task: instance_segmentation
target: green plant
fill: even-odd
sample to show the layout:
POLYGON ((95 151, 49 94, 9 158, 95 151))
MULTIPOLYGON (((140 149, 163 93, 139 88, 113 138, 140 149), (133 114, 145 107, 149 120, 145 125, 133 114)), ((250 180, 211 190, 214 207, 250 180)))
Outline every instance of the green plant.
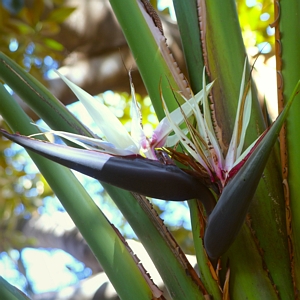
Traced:
MULTIPOLYGON (((299 263, 300 251, 297 236, 299 231, 297 201, 298 189, 297 122, 300 102, 296 100, 287 118, 288 111, 299 88, 299 39, 295 38, 299 33, 299 4, 295 1, 280 1, 281 12, 276 11, 277 20, 274 24, 279 44, 281 34, 282 55, 277 51, 278 66, 284 85, 279 84, 278 89, 284 101, 283 112, 274 124, 259 141, 237 168, 237 173, 219 190, 205 178, 204 183, 197 182, 204 196, 211 199, 211 187, 219 201, 210 216, 204 238, 205 212, 198 200, 189 200, 193 230, 194 241, 200 273, 200 279, 188 263, 180 249, 145 197, 103 184, 144 245, 161 275, 172 299, 204 299, 207 294, 216 299, 278 299, 297 299, 299 287, 299 263), (286 118, 286 133, 282 134, 280 145, 282 153, 288 154, 288 162, 282 159, 284 184, 280 170, 279 147, 276 137, 286 118), (207 246, 211 244, 208 259, 203 244, 203 237, 207 246), (244 215, 249 212, 244 224, 244 215)), ((205 87, 202 70, 205 65, 210 82, 216 79, 211 93, 213 106, 211 113, 215 132, 224 155, 227 151, 235 123, 234 118, 238 105, 238 98, 243 106, 252 89, 252 112, 245 140, 247 147, 266 129, 253 84, 246 80, 245 84, 240 85, 245 52, 234 1, 174 1, 186 62, 188 67, 190 86, 180 75, 169 52, 156 15, 146 2, 111 0, 111 4, 133 53, 159 119, 163 119, 162 98, 169 111, 174 111, 183 100, 175 91, 180 90, 183 97, 191 98, 190 88, 196 94, 205 87), (197 14, 199 6, 202 10, 197 14)), ((105 218, 68 170, 32 153, 32 157, 84 236, 122 299, 131 299, 133 294, 136 299, 163 299, 161 292, 151 283, 122 238, 105 218), (106 243, 98 241, 101 234, 106 243), (73 186, 66 191, 65 186, 73 186)), ((90 137, 94 136, 81 124, 39 83, 1 53, 0 60, 0 77, 20 95, 51 128, 90 137)), ((1 87, 1 113, 13 131, 26 135, 37 132, 9 94, 1 87)), ((3 133, 19 143, 30 142, 26 146, 36 151, 38 146, 47 144, 3 133)), ((193 129, 193 120, 186 117, 186 123, 194 142, 199 139, 193 129)), ((188 157, 169 149, 167 153, 184 163, 188 157)), ((155 173, 161 167, 168 172, 168 164, 154 165, 155 173)), ((71 153, 82 153, 87 150, 75 150, 71 153)), ((280 4, 275 1, 276 9, 280 4)), ((240 119, 244 118, 241 112, 240 119)))

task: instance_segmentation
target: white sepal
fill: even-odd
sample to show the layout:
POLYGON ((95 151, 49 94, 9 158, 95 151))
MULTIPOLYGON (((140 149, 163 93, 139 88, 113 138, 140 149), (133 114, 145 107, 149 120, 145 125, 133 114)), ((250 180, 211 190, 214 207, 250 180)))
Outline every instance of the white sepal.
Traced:
POLYGON ((128 149, 136 147, 136 153, 138 153, 139 149, 137 149, 133 140, 125 128, 119 120, 110 110, 110 109, 103 104, 98 100, 73 83, 64 76, 57 72, 60 77, 69 87, 75 94, 84 106, 97 125, 101 130, 104 135, 108 141, 115 145, 116 148, 123 149, 128 149))

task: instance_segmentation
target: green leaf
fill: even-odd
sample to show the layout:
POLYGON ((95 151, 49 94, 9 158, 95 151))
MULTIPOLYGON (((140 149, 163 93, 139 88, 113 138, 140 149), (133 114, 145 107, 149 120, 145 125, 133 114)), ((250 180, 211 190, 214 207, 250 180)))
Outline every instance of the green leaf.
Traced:
POLYGON ((61 23, 67 19, 76 9, 76 7, 62 7, 55 9, 51 11, 49 15, 47 17, 45 21, 52 21, 57 23, 61 23))
MULTIPOLYGON (((299 154, 300 144, 299 136, 300 120, 299 116, 300 112, 300 102, 297 100, 290 112, 286 122, 286 131, 285 135, 286 141, 282 140, 283 145, 282 152, 282 156, 287 158, 287 162, 282 167, 284 175, 284 185, 287 196, 287 221, 290 238, 292 239, 291 257, 293 257, 293 268, 295 284, 298 290, 300 286, 300 242, 299 238, 300 232, 300 206, 299 202, 300 188, 299 181, 300 183, 300 158, 299 154)), ((300 70, 299 66, 300 58, 300 40, 298 39, 300 32, 300 22, 299 18, 300 8, 299 1, 295 0, 291 1, 280 1, 280 21, 278 25, 281 38, 280 53, 282 56, 282 70, 279 69, 280 80, 278 93, 283 89, 283 99, 284 103, 293 90, 296 83, 300 77, 300 70)))
POLYGON ((60 51, 64 50, 64 46, 60 43, 53 39, 47 38, 43 38, 42 40, 45 45, 51 49, 58 51, 60 51))
POLYGON ((57 34, 60 32, 60 27, 56 22, 52 21, 42 21, 39 23, 41 28, 39 31, 40 34, 43 35, 48 35, 46 36, 57 34))
POLYGON ((29 13, 30 13, 32 21, 32 25, 35 26, 41 19, 42 15, 44 11, 44 1, 37 0, 33 0, 32 6, 28 12, 29 13))
POLYGON ((144 83, 159 120, 161 120, 165 115, 162 108, 160 90, 162 91, 164 99, 166 100, 169 110, 172 111, 176 109, 178 105, 174 98, 173 90, 177 91, 180 90, 174 78, 170 69, 170 65, 168 65, 156 41, 154 36, 143 15, 137 1, 133 0, 124 1, 120 0, 110 0, 114 12, 121 26, 126 39, 135 59, 144 83), (141 51, 141 44, 142 46, 143 51, 141 51))
POLYGON ((181 38, 186 63, 191 86, 194 93, 199 92, 202 88, 202 74, 201 70, 203 70, 204 66, 201 43, 201 38, 199 28, 199 20, 197 12, 197 1, 191 0, 187 0, 183 1, 179 0, 174 0, 173 2, 176 15, 181 38))
POLYGON ((29 300, 29 298, 22 292, 12 285, 7 282, 4 278, 0 276, 0 295, 1 299, 18 300, 29 300))
POLYGON ((190 210, 191 219, 193 236, 197 259, 200 276, 202 280, 205 287, 210 295, 212 295, 214 300, 222 299, 222 293, 219 285, 217 281, 217 275, 211 273, 216 273, 207 255, 203 244, 204 224, 203 214, 202 214, 200 209, 198 200, 192 200, 188 202, 190 210))

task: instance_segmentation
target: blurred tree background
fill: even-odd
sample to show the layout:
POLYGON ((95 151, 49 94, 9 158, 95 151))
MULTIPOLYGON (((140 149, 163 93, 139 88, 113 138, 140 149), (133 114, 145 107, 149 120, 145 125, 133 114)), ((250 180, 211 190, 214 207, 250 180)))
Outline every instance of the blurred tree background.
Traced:
MULTIPOLYGON (((0 5, 0 50, 9 56, 48 87, 52 93, 66 105, 76 102, 75 97, 65 84, 52 75, 51 69, 57 69, 78 85, 93 95, 100 94, 105 102, 125 124, 129 124, 130 118, 128 69, 132 69, 133 80, 142 111, 144 126, 151 131, 157 121, 138 72, 123 35, 112 13, 108 0, 1 0, 0 5)), ((1 139, 0 147, 0 274, 26 292, 34 299, 82 299, 115 299, 104 296, 103 291, 107 284, 105 276, 94 283, 93 288, 89 287, 89 295, 84 295, 85 277, 102 275, 101 269, 88 247, 43 178, 29 160, 24 150, 8 141, 1 139), (59 257, 62 269, 51 272, 51 267, 46 265, 46 258, 42 259, 40 270, 33 272, 34 262, 39 254, 32 249, 39 249, 41 255, 59 257), (35 281, 41 272, 49 275, 45 287, 35 281), (75 288, 62 296, 59 292, 63 288, 71 285, 75 288), (63 250, 77 260, 71 258, 54 249, 63 250), (102 287, 95 293, 102 283, 102 287)), ((270 83, 264 80, 275 80, 274 61, 274 30, 269 26, 273 21, 273 0, 237 0, 237 7, 244 39, 251 62, 261 53, 256 63, 256 76, 262 100, 276 101, 276 89, 268 88, 270 83)), ((154 201, 154 205, 186 253, 193 254, 192 236, 189 227, 189 212, 185 203, 176 203, 161 201, 154 201)), ((95 180, 80 176, 82 181, 106 214, 109 220, 118 227, 127 239, 135 237, 125 220, 101 187, 95 180)), ((160 13, 168 43, 183 72, 185 71, 179 36, 175 20, 171 18, 172 12, 167 5, 171 2, 154 0, 152 4, 160 13)), ((91 127, 92 125, 87 116, 78 113, 77 107, 72 104, 70 108, 91 127)), ((24 108, 34 121, 36 117, 30 109, 24 108)), ((138 253, 138 245, 133 243, 134 251, 138 253)), ((1 126, 6 126, 0 118, 1 126)), ((272 115, 276 116, 276 108, 272 115)), ((18 96, 14 95, 19 102, 18 96)))

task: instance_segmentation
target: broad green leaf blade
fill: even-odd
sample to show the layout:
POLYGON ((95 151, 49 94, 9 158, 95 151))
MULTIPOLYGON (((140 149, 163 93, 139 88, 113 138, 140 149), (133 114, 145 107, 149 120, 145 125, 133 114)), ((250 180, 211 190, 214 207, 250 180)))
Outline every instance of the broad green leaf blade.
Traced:
MULTIPOLYGON (((206 37, 205 41, 207 46, 208 56, 208 62, 211 75, 210 81, 216 80, 213 90, 213 97, 214 109, 220 126, 222 126, 222 137, 225 143, 229 144, 234 125, 234 121, 237 109, 240 88, 241 76, 246 55, 236 10, 236 5, 235 1, 231 0, 224 2, 219 0, 217 1, 206 1, 205 11, 206 17, 206 37), (230 36, 231 38, 231 43, 227 43, 230 36), (226 127, 221 125, 226 124, 226 127)), ((254 112, 258 107, 258 103, 254 102, 254 112)), ((250 71, 247 65, 247 73, 250 71)), ((262 126, 262 119, 259 125, 262 126)))
POLYGON ((3 277, 0 277, 0 295, 1 299, 18 300, 29 300, 29 298, 23 293, 15 287, 7 282, 3 277))
MULTIPOLYGON (((300 121, 300 102, 296 101, 286 121, 286 140, 282 150, 283 154, 287 159, 287 165, 283 165, 285 191, 288 198, 286 203, 290 202, 290 207, 286 207, 288 222, 287 227, 292 239, 292 248, 291 259, 293 259, 293 267, 295 284, 298 294, 300 287, 300 205, 299 199, 300 191, 300 157, 299 153, 300 145, 299 135, 300 121)), ((280 83, 277 89, 283 89, 284 104, 289 95, 293 90, 295 83, 300 79, 300 70, 299 66, 300 58, 300 39, 298 38, 300 34, 300 18, 299 20, 300 8, 299 1, 295 0, 291 1, 284 0, 279 3, 279 30, 281 37, 281 42, 278 47, 283 50, 277 54, 282 56, 282 70, 279 70, 280 83)))
POLYGON ((201 38, 199 30, 199 17, 197 11, 197 1, 193 0, 173 0, 174 9, 175 9, 178 26, 180 33, 184 54, 185 59, 188 71, 188 75, 193 92, 196 93, 200 91, 203 88, 202 83, 202 75, 201 70, 203 70, 204 66, 201 43, 201 38))
POLYGON ((131 221, 130 224, 134 226, 134 230, 138 237, 145 247, 161 276, 169 292, 173 299, 185 300, 187 299, 200 300, 205 299, 204 295, 208 293, 203 285, 201 280, 187 260, 179 245, 169 231, 162 221, 158 222, 156 220, 158 217, 157 213, 150 202, 145 201, 145 197, 134 194, 136 202, 124 201, 124 193, 120 190, 115 189, 112 194, 114 198, 123 199, 116 204, 123 213, 125 218, 131 221), (136 225, 135 215, 140 215, 143 221, 136 225), (142 208, 142 213, 140 208, 142 208))
POLYGON ((111 5, 116 16, 120 24, 129 46, 132 52, 137 64, 146 88, 153 104, 159 120, 160 120, 165 116, 161 105, 160 86, 167 103, 169 110, 172 111, 178 107, 173 94, 173 90, 178 91, 180 90, 172 75, 171 68, 175 66, 172 64, 168 65, 143 15, 139 6, 140 1, 132 0, 125 1, 121 0, 110 0, 111 5))
POLYGON ((66 124, 68 124, 68 130, 64 130, 66 131, 84 135, 93 136, 76 118, 70 118, 70 113, 64 105, 60 102, 37 80, 4 54, 0 51, 0 78, 25 101, 40 118, 45 119, 50 115, 52 116, 47 122, 50 127, 54 129, 63 127, 66 124))
POLYGON ((204 244, 209 257, 214 263, 224 253, 226 252, 234 240, 244 222, 246 215, 269 156, 282 126, 286 118, 291 105, 296 95, 299 91, 300 81, 299 81, 284 110, 272 125, 260 138, 255 146, 253 151, 245 161, 233 178, 229 180, 222 193, 220 198, 211 215, 209 216, 204 239, 204 244))
POLYGON ((203 283, 209 294, 213 296, 213 299, 222 299, 222 294, 221 290, 217 281, 217 275, 212 275, 212 270, 210 269, 210 265, 212 269, 213 267, 207 256, 203 243, 202 236, 204 232, 204 220, 202 223, 200 220, 202 216, 199 210, 199 204, 197 200, 193 200, 188 202, 190 210, 191 220, 193 231, 193 236, 197 259, 200 276, 203 282, 203 283))
MULTIPOLYGON (((278 295, 277 291, 269 277, 268 270, 261 267, 264 263, 260 254, 257 250, 257 245, 253 239, 249 239, 249 235, 251 236, 250 229, 245 223, 237 237, 237 242, 233 243, 233 244, 222 258, 225 260, 230 268, 230 279, 229 283, 230 287, 230 299, 240 299, 255 300, 260 299, 273 300, 278 299, 278 295), (234 256, 237 259, 229 259, 234 256), (239 246, 243 244, 243 247, 239 246)), ((287 299, 293 299, 292 297, 287 299)))
MULTIPOLYGON (((110 279, 118 294, 125 299, 130 299, 133 293, 138 293, 141 299, 152 299, 153 295, 151 290, 146 280, 143 276, 138 266, 120 238, 118 234, 105 217, 83 187, 74 176, 71 171, 31 152, 30 155, 41 172, 82 234, 110 279), (103 239, 98 239, 100 235, 103 239), (128 277, 129 272, 132 276, 128 277)), ((30 120, 2 85, 0 85, 1 102, 0 109, 1 114, 9 125, 13 130, 27 134, 37 133, 37 129, 30 124, 30 120)))

